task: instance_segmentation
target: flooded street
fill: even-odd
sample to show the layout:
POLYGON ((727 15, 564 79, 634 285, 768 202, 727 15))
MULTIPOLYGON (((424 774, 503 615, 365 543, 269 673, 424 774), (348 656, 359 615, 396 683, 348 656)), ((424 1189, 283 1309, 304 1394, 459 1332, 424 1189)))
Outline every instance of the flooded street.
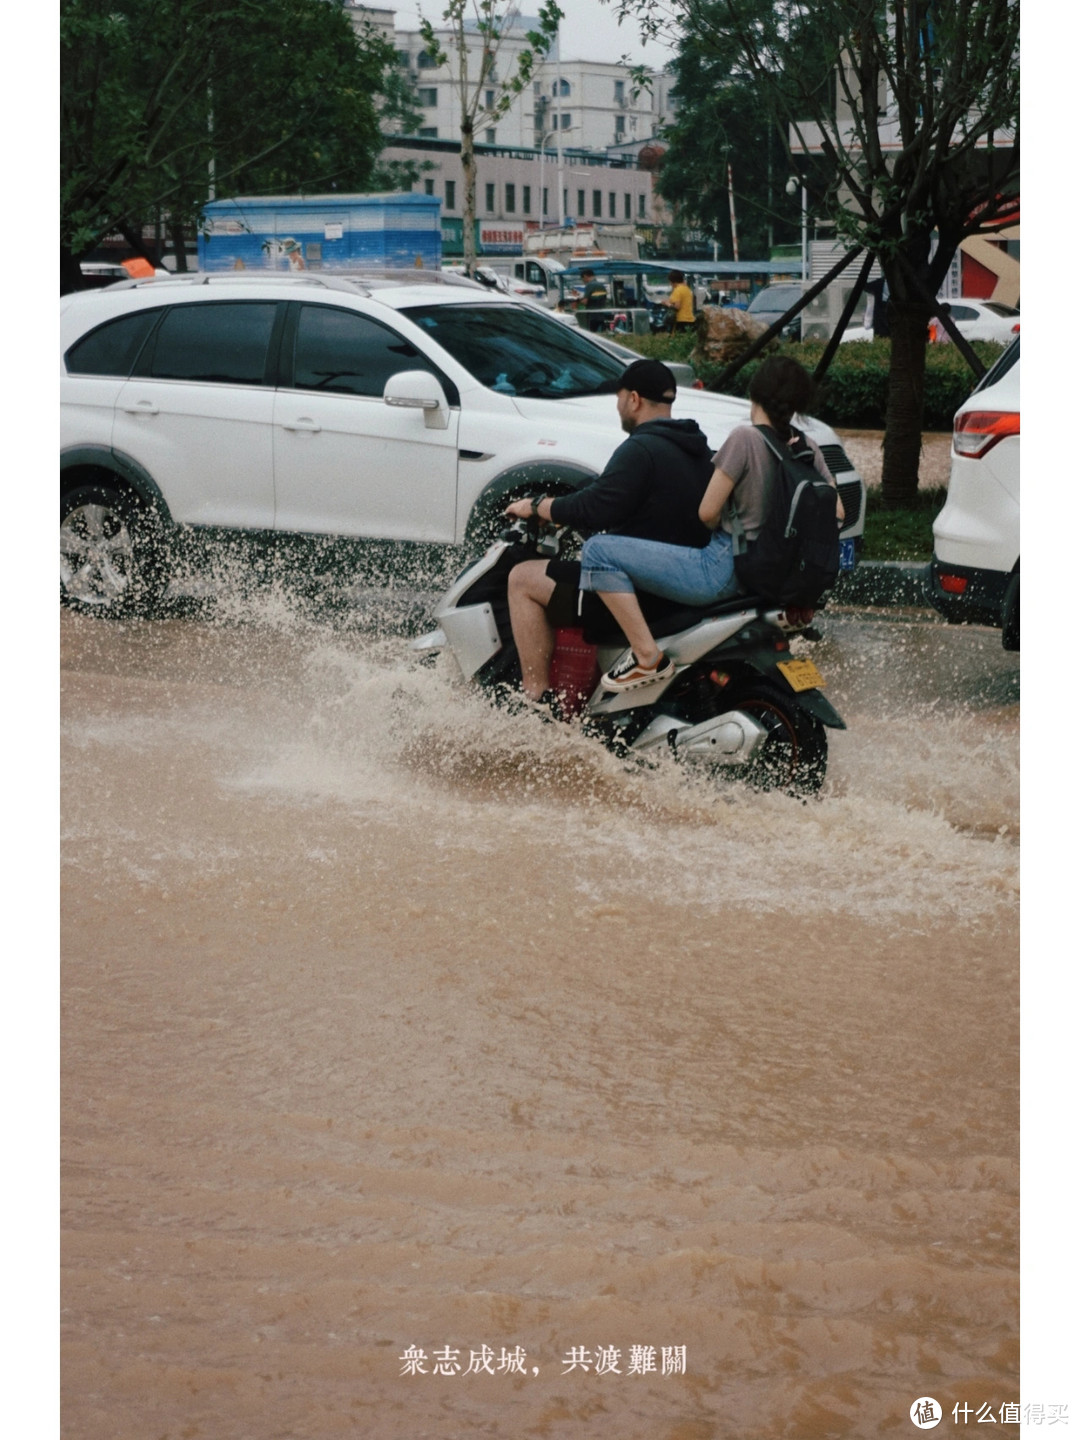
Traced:
POLYGON ((674 766, 629 767, 568 728, 495 712, 456 682, 449 658, 427 668, 411 657, 400 618, 353 629, 268 594, 232 611, 121 625, 62 614, 63 944, 63 1434, 71 1440, 264 1440, 358 1436, 374 1439, 758 1440, 907 1434, 915 1398, 998 1407, 1019 1398, 1018 1121, 1019 662, 990 630, 954 630, 913 615, 827 614, 812 654, 849 729, 830 735, 830 776, 819 802, 749 794, 674 766))

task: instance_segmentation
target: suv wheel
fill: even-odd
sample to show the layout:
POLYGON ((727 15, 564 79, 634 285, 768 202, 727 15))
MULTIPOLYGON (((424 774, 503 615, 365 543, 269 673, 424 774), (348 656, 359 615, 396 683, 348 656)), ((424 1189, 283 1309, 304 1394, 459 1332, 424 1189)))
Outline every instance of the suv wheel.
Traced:
POLYGON ((103 483, 83 484, 61 495, 60 524, 60 577, 61 601, 83 612, 105 616, 133 614, 150 609, 168 585, 168 555, 160 521, 127 490, 103 483))

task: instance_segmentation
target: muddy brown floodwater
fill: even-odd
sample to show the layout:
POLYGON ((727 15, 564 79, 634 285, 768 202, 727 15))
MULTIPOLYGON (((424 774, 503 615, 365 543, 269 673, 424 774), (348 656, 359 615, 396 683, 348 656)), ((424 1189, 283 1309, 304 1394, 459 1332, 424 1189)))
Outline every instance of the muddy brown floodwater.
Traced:
POLYGON ((275 594, 239 613, 117 625, 63 614, 63 1434, 71 1440, 272 1440, 281 1437, 693 1440, 906 1435, 915 1398, 998 1407, 1018 1400, 1018 664, 993 633, 836 613, 813 653, 850 728, 833 739, 827 792, 814 804, 721 789, 675 768, 635 771, 567 729, 491 712, 444 668, 415 664, 402 637, 302 618, 275 594))

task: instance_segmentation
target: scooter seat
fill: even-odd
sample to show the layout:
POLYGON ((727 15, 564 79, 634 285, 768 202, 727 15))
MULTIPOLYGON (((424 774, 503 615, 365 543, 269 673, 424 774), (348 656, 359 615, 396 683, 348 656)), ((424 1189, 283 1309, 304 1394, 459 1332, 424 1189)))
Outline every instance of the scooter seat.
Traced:
MULTIPOLYGON (((758 596, 739 595, 701 607, 690 607, 642 592, 637 592, 643 613, 654 634, 667 635, 678 633, 710 619, 748 609, 757 612, 767 603, 758 596)), ((582 619, 585 640, 593 645, 626 644, 623 634, 610 612, 594 592, 584 592, 582 598, 582 619)))

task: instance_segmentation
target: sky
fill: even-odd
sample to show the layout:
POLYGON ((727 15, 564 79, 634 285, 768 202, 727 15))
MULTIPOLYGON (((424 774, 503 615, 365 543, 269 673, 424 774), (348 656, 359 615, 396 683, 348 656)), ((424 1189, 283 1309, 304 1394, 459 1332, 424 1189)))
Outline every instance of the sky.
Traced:
MULTIPOLYGON (((632 63, 645 63, 658 68, 671 58, 671 51, 654 41, 643 47, 636 28, 629 22, 619 25, 612 4, 597 0, 559 0, 564 17, 561 27, 561 43, 564 60, 580 59, 616 61, 629 54, 632 63)), ((402 29, 416 28, 418 11, 435 22, 440 19, 445 0, 420 0, 419 6, 414 1, 397 6, 396 23, 402 29)), ((521 13, 527 15, 539 9, 539 5, 522 0, 521 13)), ((393 0, 381 0, 385 4, 391 4, 393 0)))

